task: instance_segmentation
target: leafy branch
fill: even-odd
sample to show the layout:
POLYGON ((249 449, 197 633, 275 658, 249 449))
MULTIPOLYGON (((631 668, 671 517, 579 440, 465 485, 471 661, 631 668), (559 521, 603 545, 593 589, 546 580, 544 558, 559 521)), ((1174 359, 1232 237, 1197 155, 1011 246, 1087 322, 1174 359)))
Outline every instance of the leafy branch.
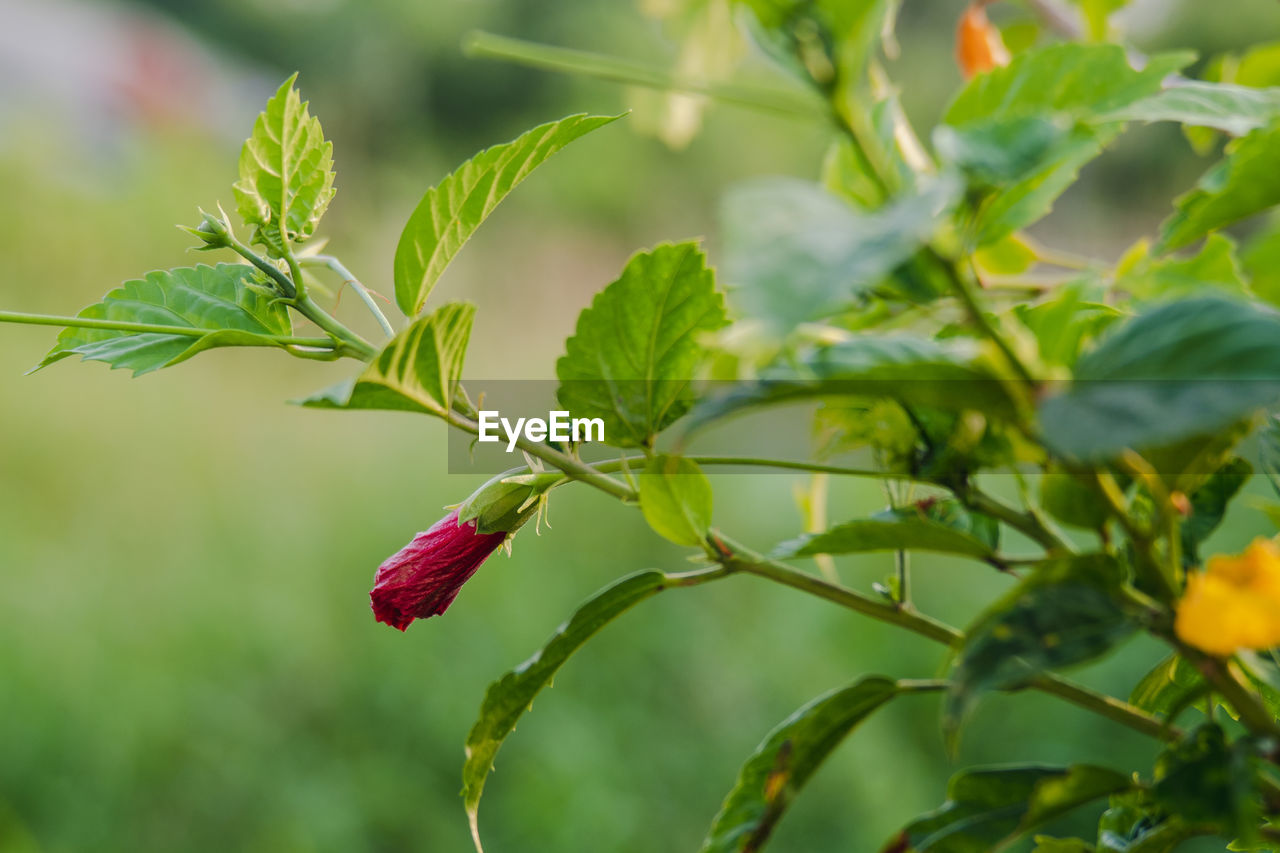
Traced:
MULTIPOLYGON (((733 1, 750 15, 757 45, 804 89, 759 87, 479 33, 467 43, 470 54, 709 98, 801 118, 825 116, 834 139, 821 182, 767 181, 730 196, 722 274, 697 241, 665 242, 636 254, 582 312, 556 366, 559 406, 600 429, 617 458, 585 462, 576 443, 515 437, 529 465, 496 476, 379 567, 372 598, 376 618, 400 628, 443 612, 480 565, 546 507, 554 488, 577 481, 639 510, 653 531, 710 564, 693 572, 630 574, 591 597, 535 656, 491 686, 467 743, 463 798, 478 848, 478 802, 496 753, 527 707, 573 653, 612 620, 655 593, 750 574, 944 645, 953 658, 945 680, 865 676, 807 702, 769 734, 744 765, 703 845, 704 853, 758 851, 822 761, 871 714, 906 695, 942 693, 942 730, 953 748, 971 709, 989 692, 1034 689, 1162 742, 1165 748, 1147 776, 1096 767, 965 769, 952 780, 944 806, 908 824, 886 851, 1002 850, 1073 807, 1111 797, 1099 836, 1156 851, 1195 834, 1216 833, 1250 845, 1266 838, 1280 810, 1273 741, 1280 737, 1280 667, 1253 653, 1280 647, 1280 546, 1262 538, 1241 556, 1198 557, 1253 468, 1239 455, 1260 414, 1280 405, 1280 312, 1263 304, 1223 228, 1280 204, 1280 182, 1269 156, 1280 133, 1280 95, 1234 83, 1180 78, 1187 54, 1157 54, 1137 68, 1121 45, 1106 43, 1113 3, 1083 8, 1091 43, 1035 46, 1012 57, 978 1, 959 19, 958 53, 971 80, 956 96, 926 147, 910 123, 876 45, 892 43, 893 3, 733 1), (1043 246, 1022 234, 1131 121, 1169 121, 1234 137, 1220 162, 1175 207, 1155 243, 1140 243, 1113 267, 1043 246), (713 527, 715 491, 703 467, 759 468, 884 482, 890 506, 870 516, 827 523, 826 512, 811 512, 800 535, 759 554, 713 527), (906 561, 914 551, 954 555, 1007 572, 1013 585, 959 630, 915 609, 906 561), (803 405, 824 448, 811 459, 681 453, 694 431, 759 409, 803 405), (1166 642, 1173 650, 1123 701, 1067 680, 1059 671, 1099 659, 1139 632, 1166 642), (872 596, 835 581, 835 556, 892 553, 894 571, 872 596), (1014 471, 1019 497, 1009 503, 978 486, 987 471, 1014 471), (1003 540, 1012 530, 1036 545, 1034 556, 1010 554, 1003 540), (1219 697, 1244 728, 1227 732, 1213 715, 1219 697), (1174 724, 1184 710, 1201 706, 1208 718, 1193 730, 1174 724), (831 464, 844 451, 869 452, 869 466, 831 464), (826 578, 793 567, 787 559, 821 559, 826 578), (695 383, 709 372, 734 379, 727 390, 695 383), (1073 271, 1045 277, 1040 265, 1073 271)), ((242 242, 224 211, 187 230, 205 250, 234 252, 239 262, 159 271, 125 283, 75 317, 0 312, 0 322, 63 328, 41 366, 75 355, 145 374, 221 346, 269 346, 309 360, 358 359, 359 374, 302 402, 311 408, 407 410, 478 437, 480 415, 461 382, 476 307, 461 301, 427 307, 437 281, 498 204, 556 152, 620 117, 572 115, 478 153, 425 192, 399 236, 391 285, 404 320, 394 322, 340 257, 308 250, 334 194, 333 150, 290 77, 268 102, 241 151, 236 210, 250 236, 242 242), (352 289, 388 340, 376 346, 327 309, 307 287, 306 270, 326 270, 352 289), (295 335, 297 317, 324 334, 295 335)), ((1064 32, 1055 4, 1032 6, 1064 32)), ((1120 849, 1075 839, 1062 850, 1120 849)))

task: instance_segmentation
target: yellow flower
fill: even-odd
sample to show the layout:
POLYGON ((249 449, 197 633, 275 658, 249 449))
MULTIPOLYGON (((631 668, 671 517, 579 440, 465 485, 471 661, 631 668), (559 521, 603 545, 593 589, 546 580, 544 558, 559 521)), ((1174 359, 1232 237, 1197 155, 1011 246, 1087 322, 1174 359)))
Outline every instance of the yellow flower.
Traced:
POLYGON ((1178 606, 1175 625, 1176 634, 1185 642, 1211 654, 1227 656, 1240 649, 1264 649, 1280 646, 1280 546, 1270 539, 1258 538, 1239 556, 1215 556, 1209 559, 1205 571, 1189 574, 1184 595, 1178 606))

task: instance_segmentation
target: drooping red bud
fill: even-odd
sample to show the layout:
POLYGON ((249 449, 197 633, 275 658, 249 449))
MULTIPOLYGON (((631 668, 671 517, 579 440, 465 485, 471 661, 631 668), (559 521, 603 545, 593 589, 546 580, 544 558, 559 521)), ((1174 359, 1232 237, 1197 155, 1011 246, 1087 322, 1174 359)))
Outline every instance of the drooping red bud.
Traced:
POLYGON ((444 613, 465 583, 507 536, 506 532, 478 533, 474 521, 459 523, 456 509, 427 530, 416 535, 411 542, 379 567, 370 597, 375 618, 402 631, 414 620, 444 613))

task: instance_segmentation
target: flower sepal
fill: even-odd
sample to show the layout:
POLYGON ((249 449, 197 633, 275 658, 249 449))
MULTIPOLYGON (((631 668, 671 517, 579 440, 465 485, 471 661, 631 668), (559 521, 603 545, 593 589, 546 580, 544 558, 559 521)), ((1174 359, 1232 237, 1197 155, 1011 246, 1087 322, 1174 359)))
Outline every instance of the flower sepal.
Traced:
POLYGON ((561 472, 520 473, 526 469, 517 469, 496 476, 483 485, 457 507, 459 523, 474 522, 476 531, 481 534, 515 532, 538 513, 544 497, 551 488, 566 478, 561 472))

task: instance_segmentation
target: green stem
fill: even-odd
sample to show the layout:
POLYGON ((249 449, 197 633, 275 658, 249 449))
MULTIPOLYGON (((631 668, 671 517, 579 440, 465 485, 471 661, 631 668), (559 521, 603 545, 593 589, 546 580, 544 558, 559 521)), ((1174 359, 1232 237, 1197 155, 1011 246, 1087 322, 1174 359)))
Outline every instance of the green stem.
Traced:
POLYGON ((714 531, 710 538, 715 549, 712 553, 719 562, 732 570, 760 576, 809 593, 881 621, 901 627, 941 643, 953 645, 962 640, 963 636, 959 631, 915 610, 909 605, 888 603, 795 569, 783 563, 766 558, 714 531))
POLYGON ((608 81, 647 88, 707 96, 734 105, 793 116, 814 117, 820 114, 818 105, 803 97, 782 91, 710 81, 678 75, 665 69, 603 55, 534 43, 476 31, 465 40, 463 50, 469 56, 502 60, 539 69, 580 75, 608 81))
POLYGON ((1217 662, 1218 666, 1205 673, 1207 678, 1217 691, 1223 695, 1237 712, 1241 720, 1255 733, 1265 735, 1273 739, 1280 738, 1280 725, 1266 708, 1259 697, 1241 682, 1228 663, 1217 662))
POLYGON ((298 292, 294 282, 277 267, 245 244, 229 233, 226 237, 226 246, 232 250, 266 275, 275 283, 280 294, 287 299, 292 299, 296 297, 298 292))
POLYGON ((835 93, 831 92, 831 107, 838 126, 845 131, 868 165, 886 199, 890 198, 901 189, 901 178, 887 149, 882 145, 878 134, 871 122, 872 111, 857 98, 850 94, 844 103, 835 100, 835 93))
POLYGON ((940 679, 899 679, 896 683, 899 690, 904 692, 917 693, 940 692, 946 690, 950 686, 948 681, 940 679))
POLYGON ((378 354, 378 349, 326 312, 307 294, 301 294, 293 302, 294 307, 304 316, 353 351, 363 361, 370 361, 378 354))
POLYGON ((1120 455, 1119 466, 1138 482, 1145 486, 1156 508, 1159 526, 1163 528, 1167 543, 1167 560, 1160 567, 1165 585, 1171 591, 1181 590, 1184 581, 1182 560, 1181 533, 1181 514, 1175 505, 1171 494, 1159 472, 1141 455, 1131 450, 1127 450, 1120 455))
POLYGON ((1039 385, 1037 381, 1014 351, 1012 347, 989 321, 970 285, 956 263, 948 260, 932 246, 927 250, 938 259, 948 273, 949 283, 954 293, 963 306, 971 321, 978 329, 980 333, 995 345, 1008 364, 1023 382, 1032 387, 1039 385))
MULTIPOLYGON (((708 554, 732 571, 756 575, 809 593, 886 623, 894 625, 954 648, 964 641, 963 633, 908 606, 894 606, 797 570, 785 564, 764 557, 714 531, 708 538, 708 554)), ((1157 739, 1178 739, 1182 733, 1160 719, 1118 699, 1097 692, 1052 673, 1043 673, 1029 684, 1034 689, 1056 696, 1070 703, 1157 739)))
POLYGON ((1151 532, 1143 528, 1130 514, 1126 498, 1115 478, 1108 470, 1093 471, 1095 488, 1112 515, 1117 520, 1134 547, 1137 573, 1164 604, 1177 600, 1178 593, 1167 574, 1160 565, 1151 532))
POLYGON ((1062 699, 1157 739, 1166 740, 1176 740, 1182 736, 1181 731, 1161 719, 1119 699, 1095 692, 1053 673, 1043 673, 1030 683, 1033 688, 1062 699))
POLYGON ((1033 513, 1019 511, 1006 505, 972 486, 966 486, 956 490, 957 498, 969 509, 997 519, 1022 533, 1045 548, 1052 555, 1064 555, 1072 553, 1073 549, 1065 539, 1048 527, 1033 513))
MULTIPOLYGON (((900 189, 901 180, 892 159, 869 120, 870 110, 862 106, 859 98, 849 96, 845 104, 837 100, 837 90, 830 90, 828 94, 830 106, 838 128, 845 133, 870 167, 874 176, 888 198, 900 189)), ((994 344, 1021 380, 1033 387, 1037 382, 1009 344, 988 320, 957 262, 946 257, 932 243, 923 250, 944 269, 949 285, 982 335, 994 344)))
MULTIPOLYGON (((681 579, 676 585, 691 585, 738 572, 758 576, 807 593, 883 622, 894 625, 948 646, 956 647, 964 641, 963 632, 917 611, 908 603, 891 604, 798 570, 784 563, 766 558, 717 532, 708 535, 707 555, 718 563, 718 570, 695 572, 674 576, 681 579)), ((1096 692, 1051 673, 1044 673, 1031 683, 1032 687, 1156 738, 1175 739, 1181 736, 1179 730, 1125 702, 1096 692)), ((534 456, 540 458, 562 471, 570 478, 585 482, 626 501, 635 502, 635 490, 604 475, 605 470, 626 470, 629 463, 644 457, 624 457, 590 466, 543 445, 526 442, 518 445, 534 456)), ((686 457, 701 460, 703 464, 750 464, 775 467, 796 468, 800 463, 740 457, 686 457)), ((452 412, 448 423, 471 433, 478 433, 478 425, 452 412)))
MULTIPOLYGON (((1168 532, 1170 542, 1168 558, 1173 565, 1173 571, 1165 571, 1156 552, 1153 532, 1143 528, 1133 517, 1123 493, 1113 475, 1106 471, 1095 472, 1095 486, 1111 513, 1121 524, 1137 552, 1139 569, 1145 568, 1147 577, 1160 591, 1165 601, 1177 599, 1177 576, 1180 569, 1180 551, 1176 538, 1180 536, 1177 510, 1158 473, 1143 459, 1135 454, 1126 454, 1120 462, 1141 482, 1145 482, 1162 516, 1170 521, 1168 532)), ((1244 724, 1255 733, 1280 739, 1280 725, 1257 695, 1244 684, 1229 663, 1193 648, 1166 631, 1157 631, 1177 652, 1197 667, 1208 683, 1231 704, 1244 724)))
POLYGON ((394 328, 374 299, 370 291, 334 256, 322 255, 317 255, 312 257, 300 259, 303 265, 313 264, 326 267, 342 278, 345 284, 351 287, 369 310, 388 337, 394 337, 396 333, 394 328))
POLYGON ((227 246, 264 273, 275 283, 283 298, 301 314, 330 335, 348 352, 357 358, 366 362, 372 360, 378 351, 374 346, 327 313, 301 288, 301 271, 291 253, 287 253, 285 258, 293 275, 293 280, 273 264, 233 236, 227 235, 227 246))
MULTIPOLYGON (((625 502, 633 503, 638 500, 638 495, 632 488, 608 476, 600 470, 544 444, 536 443, 522 436, 516 439, 516 445, 528 454, 545 462, 564 473, 571 478, 591 485, 625 502)), ((479 435, 479 425, 474 421, 450 410, 446 419, 449 424, 475 435, 479 435)))
MULTIPOLYGON (((7 311, 0 311, 0 322, 22 324, 94 329, 140 333, 156 333, 195 337, 203 337, 223 330, 212 329, 77 317, 36 314, 7 311)), ((259 334, 258 336, 282 345, 318 348, 332 348, 335 342, 329 337, 300 337, 279 335, 259 334)))
MULTIPOLYGON (((1059 555, 1073 553, 1072 545, 1034 513, 1022 512, 1004 504, 973 486, 951 490, 967 508, 995 518, 1024 534, 1052 554, 1059 555)), ((810 463, 802 461, 782 460, 754 457, 690 455, 686 459, 705 466, 728 466, 759 467, 879 479, 902 480, 946 488, 945 484, 896 472, 810 463)), ((631 462, 643 462, 645 457, 635 456, 595 463, 592 467, 601 472, 617 472, 631 462)))
MULTIPOLYGON (((1166 602, 1177 599, 1177 575, 1180 570, 1180 551, 1174 539, 1180 536, 1177 510, 1157 472, 1146 461, 1134 454, 1126 454, 1120 462, 1141 482, 1145 482, 1162 515, 1172 520, 1169 527, 1170 544, 1168 558, 1173 564, 1173 571, 1165 571, 1156 552, 1154 533, 1146 529, 1134 519, 1122 490, 1112 474, 1107 471, 1095 472, 1095 486, 1111 513, 1119 522, 1132 542, 1138 557, 1138 569, 1145 569, 1150 582, 1158 588, 1166 602)), ((1244 684, 1230 663, 1191 647, 1168 631, 1157 631, 1177 652, 1197 667, 1207 682, 1231 704, 1244 724, 1254 733, 1280 739, 1280 724, 1267 709, 1258 695, 1244 684)))
POLYGON ((306 294, 305 282, 300 267, 294 254, 290 247, 286 244, 283 257, 289 269, 289 275, 294 285, 297 299, 302 299, 306 294))
MULTIPOLYGON (((727 466, 758 467, 866 478, 904 480, 924 484, 939 485, 930 480, 901 473, 880 470, 820 464, 794 460, 783 460, 757 457, 702 455, 695 454, 684 457, 698 464, 709 466, 727 466)), ((620 470, 628 463, 646 460, 642 455, 596 463, 593 467, 598 470, 608 472, 620 470)))
POLYGON ((718 565, 712 568, 676 573, 664 573, 663 588, 680 588, 696 586, 701 584, 728 576, 732 572, 726 567, 718 565))
POLYGON ((1044 245, 1025 234, 1019 234, 1018 239, 1034 252, 1040 262, 1070 270, 1083 271, 1098 270, 1105 265, 1097 259, 1044 245))
MULTIPOLYGON (((911 590, 910 553, 906 550, 900 548, 894 552, 894 563, 897 586, 896 597, 899 604, 910 606, 912 599, 911 590)), ((895 511, 905 504, 910 503, 914 492, 912 484, 892 481, 885 481, 882 485, 892 507, 895 511)))
POLYGON ((910 557, 909 552, 900 549, 894 552, 895 568, 898 589, 897 598, 900 603, 905 606, 911 606, 910 563, 910 557))
MULTIPOLYGON (((824 473, 812 473, 809 477, 809 484, 805 497, 804 513, 805 517, 805 532, 817 534, 826 531, 829 525, 828 519, 829 475, 824 473)), ((813 559, 821 576, 830 581, 837 583, 841 580, 833 557, 828 554, 814 554, 813 559)))

